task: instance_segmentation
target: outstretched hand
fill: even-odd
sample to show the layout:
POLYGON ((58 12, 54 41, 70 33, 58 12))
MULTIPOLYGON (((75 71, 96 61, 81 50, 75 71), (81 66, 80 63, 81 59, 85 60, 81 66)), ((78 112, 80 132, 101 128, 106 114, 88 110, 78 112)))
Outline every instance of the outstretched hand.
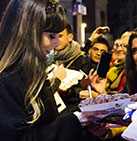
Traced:
POLYGON ((90 81, 90 84, 93 89, 100 94, 102 94, 106 93, 105 88, 107 80, 107 78, 101 78, 98 76, 96 71, 94 72, 93 68, 89 73, 88 77, 90 81))
POLYGON ((135 103, 127 105, 129 106, 125 108, 125 113, 127 113, 131 111, 132 109, 134 111, 131 117, 132 122, 133 121, 137 119, 137 102, 135 103))
MULTIPOLYGON (((90 41, 92 41, 100 36, 101 36, 105 33, 101 32, 99 32, 100 30, 104 28, 104 27, 98 26, 100 27, 98 27, 94 30, 89 38, 90 41)), ((109 33, 109 30, 110 30, 108 26, 105 26, 106 29, 107 27, 108 31, 109 33)))

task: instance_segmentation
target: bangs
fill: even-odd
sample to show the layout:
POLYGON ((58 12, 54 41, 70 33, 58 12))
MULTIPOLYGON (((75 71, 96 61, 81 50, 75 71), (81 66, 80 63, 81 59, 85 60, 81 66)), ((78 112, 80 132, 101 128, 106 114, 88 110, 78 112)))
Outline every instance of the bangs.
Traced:
POLYGON ((66 14, 62 6, 57 3, 55 4, 49 3, 51 4, 47 5, 46 10, 46 23, 44 29, 45 32, 49 32, 58 33, 64 30, 65 29, 68 22, 66 14))

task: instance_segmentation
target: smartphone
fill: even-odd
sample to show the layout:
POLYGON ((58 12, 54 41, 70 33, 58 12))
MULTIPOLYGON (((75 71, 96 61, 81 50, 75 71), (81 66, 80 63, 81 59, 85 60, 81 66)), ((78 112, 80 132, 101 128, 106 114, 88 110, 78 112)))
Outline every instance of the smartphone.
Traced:
POLYGON ((96 69, 97 73, 99 76, 99 77, 106 78, 106 75, 110 67, 110 63, 112 55, 111 53, 103 52, 102 54, 99 62, 96 69))
POLYGON ((110 32, 110 28, 106 26, 104 27, 103 27, 100 29, 98 31, 99 35, 101 33, 105 33, 110 32))

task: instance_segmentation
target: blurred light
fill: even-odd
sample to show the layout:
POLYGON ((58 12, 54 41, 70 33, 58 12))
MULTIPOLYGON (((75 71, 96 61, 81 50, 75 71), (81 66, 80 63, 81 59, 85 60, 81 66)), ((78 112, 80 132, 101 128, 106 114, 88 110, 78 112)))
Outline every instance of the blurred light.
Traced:
POLYGON ((81 35, 82 47, 86 46, 85 45, 85 29, 87 26, 87 24, 86 23, 82 23, 81 26, 81 35))

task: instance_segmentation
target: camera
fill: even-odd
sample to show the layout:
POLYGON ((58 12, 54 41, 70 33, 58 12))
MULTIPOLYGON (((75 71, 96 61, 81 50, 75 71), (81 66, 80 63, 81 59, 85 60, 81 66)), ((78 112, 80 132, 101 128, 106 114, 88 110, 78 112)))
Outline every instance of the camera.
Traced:
POLYGON ((110 32, 110 28, 107 26, 101 28, 97 31, 100 35, 100 33, 105 33, 110 32))

